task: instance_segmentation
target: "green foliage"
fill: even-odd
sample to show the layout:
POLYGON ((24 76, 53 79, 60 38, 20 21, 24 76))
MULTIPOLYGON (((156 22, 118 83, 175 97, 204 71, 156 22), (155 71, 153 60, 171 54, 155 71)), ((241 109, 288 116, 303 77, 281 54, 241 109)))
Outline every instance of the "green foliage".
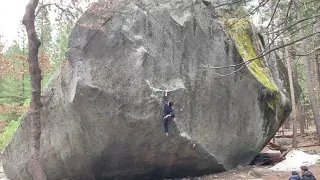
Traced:
POLYGON ((40 54, 43 52, 50 53, 48 52, 52 50, 52 28, 51 23, 49 19, 49 12, 46 8, 42 8, 39 12, 38 16, 36 18, 36 30, 38 33, 39 38, 41 42, 41 45, 39 50, 40 54))
MULTIPOLYGON (((5 75, 0 77, 0 106, 26 106, 31 102, 25 103, 31 96, 31 81, 27 59, 27 40, 25 28, 22 24, 18 30, 18 35, 16 41, 1 54, 5 58, 2 58, 6 65, 11 67, 5 67, 5 69, 11 69, 3 74, 5 75)), ((76 19, 72 21, 68 21, 65 19, 60 19, 57 26, 53 26, 53 22, 50 21, 49 14, 53 11, 49 8, 42 8, 36 18, 36 28, 41 42, 41 46, 39 50, 39 62, 42 69, 42 74, 43 78, 42 83, 43 88, 49 81, 54 72, 58 71, 65 59, 65 55, 68 50, 68 43, 69 37, 76 19), (53 32, 54 27, 56 36, 52 36, 53 32)), ((0 115, 0 120, 11 120, 13 118, 7 115, 1 119, 0 115)), ((41 3, 48 3, 43 0, 41 3)), ((16 116, 12 117, 16 119, 16 116)))
POLYGON ((19 119, 15 121, 11 121, 7 127, 5 128, 4 132, 0 134, 0 150, 2 150, 9 144, 13 137, 13 136, 18 128, 21 122, 21 118, 19 118, 19 119))
POLYGON ((66 58, 66 54, 69 49, 68 43, 69 41, 69 37, 71 33, 73 27, 73 23, 60 23, 59 26, 59 31, 56 42, 55 43, 56 45, 54 46, 58 47, 55 58, 53 60, 53 64, 56 69, 60 67, 65 60, 66 58))
POLYGON ((0 81, 0 86, 1 90, 0 95, 0 103, 1 105, 10 106, 20 106, 24 105, 22 104, 26 99, 30 97, 31 90, 30 87, 31 86, 30 81, 30 77, 19 80, 15 80, 14 78, 8 77, 0 81))
POLYGON ((28 98, 28 100, 27 98, 23 104, 23 107, 29 107, 31 102, 31 98, 28 98))
POLYGON ((0 96, 0 105, 11 106, 21 106, 26 99, 30 97, 31 93, 31 83, 26 60, 26 53, 24 49, 20 47, 16 41, 12 46, 8 47, 7 51, 4 54, 5 57, 3 61, 7 61, 13 67, 6 67, 7 69, 9 68, 13 69, 9 72, 0 80, 0 89, 1 87, 0 96))
MULTIPOLYGON (((5 50, 3 49, 4 45, 0 42, 0 102, 0 122, 3 121, 10 122, 1 135, 0 133, 0 146, 1 150, 7 146, 19 125, 21 121, 20 114, 30 106, 31 98, 31 81, 27 59, 27 53, 28 49, 27 44, 27 36, 25 28, 22 24, 18 30, 17 37, 13 44, 5 50), (20 113, 16 111, 20 109, 20 113), (17 117, 20 120, 16 121, 17 117)), ((69 36, 75 23, 82 13, 82 9, 80 7, 76 7, 75 4, 70 2, 72 5, 67 5, 68 9, 66 12, 59 12, 61 9, 49 5, 44 8, 41 8, 36 17, 36 28, 41 44, 38 58, 40 66, 42 70, 42 87, 50 84, 52 75, 59 70, 66 58, 65 56, 68 49, 69 36), (51 21, 52 13, 58 16, 58 12, 60 17, 55 20, 58 22, 51 21)), ((48 4, 47 0, 41 0, 40 5, 48 4)), ((68 2, 63 0, 59 3, 64 4, 68 2)))
MULTIPOLYGON (((0 134, 0 148, 3 149, 10 141, 21 120, 16 121, 20 114, 30 106, 31 98, 31 77, 29 73, 29 66, 27 60, 27 53, 28 49, 27 44, 27 36, 25 28, 22 24, 18 30, 18 34, 16 39, 11 46, 3 50, 3 45, 0 41, 0 58, 1 62, 0 85, 0 121, 5 121, 10 123, 2 134, 0 134), (4 68, 7 72, 2 72, 4 68), (20 113, 16 111, 20 109, 20 113)), ((42 87, 50 84, 52 75, 59 70, 66 58, 65 56, 68 49, 69 36, 75 23, 80 16, 81 9, 75 8, 70 9, 76 11, 74 14, 61 16, 56 23, 50 20, 50 13, 57 14, 58 9, 53 10, 51 6, 48 6, 40 10, 36 17, 36 30, 41 42, 38 59, 42 72, 42 87)), ((41 0, 40 5, 49 3, 45 0, 41 0)), ((60 3, 65 3, 67 2, 61 1, 60 3)), ((65 14, 62 11, 60 15, 65 14)))
POLYGON ((0 114, 0 120, 3 121, 9 122, 13 120, 17 120, 15 119, 19 118, 20 115, 16 114, 0 114))

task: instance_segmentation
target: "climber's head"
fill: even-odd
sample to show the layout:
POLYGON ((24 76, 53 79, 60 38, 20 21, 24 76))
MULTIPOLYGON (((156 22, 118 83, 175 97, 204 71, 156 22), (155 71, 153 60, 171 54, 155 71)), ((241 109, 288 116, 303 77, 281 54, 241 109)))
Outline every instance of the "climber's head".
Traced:
POLYGON ((173 106, 173 102, 171 101, 168 102, 169 107, 172 107, 173 106))

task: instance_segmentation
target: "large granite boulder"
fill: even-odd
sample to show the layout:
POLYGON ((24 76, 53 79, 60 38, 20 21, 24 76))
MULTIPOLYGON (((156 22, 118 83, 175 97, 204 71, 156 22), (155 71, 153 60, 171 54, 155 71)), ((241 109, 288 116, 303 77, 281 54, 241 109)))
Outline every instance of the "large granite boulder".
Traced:
MULTIPOLYGON (((280 69, 273 52, 258 60, 247 61, 257 56, 264 46, 262 39, 246 20, 216 20, 209 6, 197 1, 187 0, 144 0, 120 1, 102 1, 95 5, 83 15, 73 30, 70 41, 70 50, 67 61, 60 72, 43 91, 41 118, 42 125, 41 146, 41 157, 43 166, 49 180, 67 179, 72 180, 141 179, 156 179, 195 176, 227 170, 240 164, 248 164, 270 140, 290 112, 290 101, 284 86, 286 79, 283 75, 286 69, 280 69), (169 89, 169 98, 175 102, 175 108, 178 119, 176 123, 170 123, 169 137, 165 136, 162 121, 162 97, 165 89, 169 89), (225 68, 214 68, 232 65, 241 63, 237 66, 225 68)), ((4 168, 8 178, 15 180, 27 180, 32 179, 28 170, 28 162, 30 154, 30 122, 26 115, 14 138, 4 153, 4 168)))

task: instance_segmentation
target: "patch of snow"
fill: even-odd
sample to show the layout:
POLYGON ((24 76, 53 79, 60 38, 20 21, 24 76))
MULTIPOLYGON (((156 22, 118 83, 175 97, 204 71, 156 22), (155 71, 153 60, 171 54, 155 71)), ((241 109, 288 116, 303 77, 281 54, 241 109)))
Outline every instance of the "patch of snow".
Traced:
POLYGON ((320 155, 314 155, 308 154, 304 152, 297 150, 292 150, 286 155, 286 159, 272 167, 269 169, 276 171, 298 171, 300 170, 300 166, 308 166, 316 164, 317 160, 319 160, 320 159, 320 155))
POLYGON ((263 153, 269 153, 267 154, 274 153, 279 153, 279 151, 273 150, 269 150, 263 153))

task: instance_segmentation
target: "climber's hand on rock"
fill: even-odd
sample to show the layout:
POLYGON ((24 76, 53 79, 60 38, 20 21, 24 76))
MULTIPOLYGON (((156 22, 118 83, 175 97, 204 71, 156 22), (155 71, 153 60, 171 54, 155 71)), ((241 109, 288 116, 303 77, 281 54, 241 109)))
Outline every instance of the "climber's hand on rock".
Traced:
POLYGON ((165 96, 167 96, 168 90, 165 90, 165 96))

